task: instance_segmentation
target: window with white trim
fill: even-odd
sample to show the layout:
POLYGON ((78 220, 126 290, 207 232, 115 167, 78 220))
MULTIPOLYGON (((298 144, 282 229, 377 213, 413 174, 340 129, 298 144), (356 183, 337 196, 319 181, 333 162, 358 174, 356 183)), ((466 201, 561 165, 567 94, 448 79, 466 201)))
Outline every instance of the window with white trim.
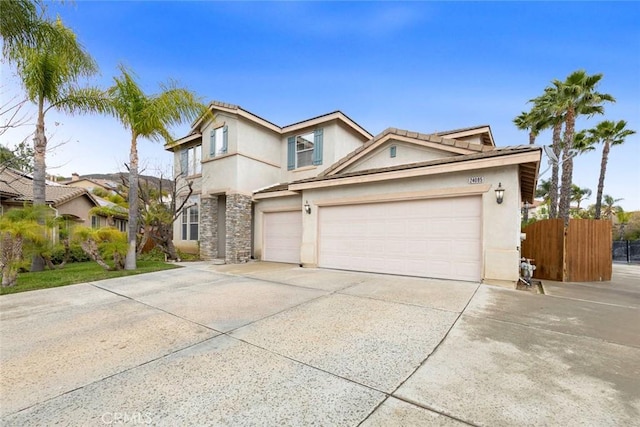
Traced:
POLYGON ((287 138, 287 169, 291 170, 307 166, 316 165, 321 165, 323 162, 323 129, 317 129, 313 131, 289 137, 287 138))
POLYGON ((181 232, 181 240, 198 240, 199 236, 199 196, 191 196, 184 206, 188 206, 182 211, 181 232))

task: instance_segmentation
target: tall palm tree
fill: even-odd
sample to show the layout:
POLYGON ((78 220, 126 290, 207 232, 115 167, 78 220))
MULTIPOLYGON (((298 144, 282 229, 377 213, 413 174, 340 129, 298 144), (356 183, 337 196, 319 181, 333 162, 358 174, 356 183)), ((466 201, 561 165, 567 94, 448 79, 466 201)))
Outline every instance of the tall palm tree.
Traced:
POLYGON ((587 140, 592 143, 602 143, 603 145, 601 165, 595 207, 595 219, 600 219, 601 215, 602 199, 605 178, 609 152, 611 147, 623 144, 627 137, 636 133, 635 131, 626 128, 628 122, 621 120, 616 122, 606 120, 601 122, 594 128, 588 130, 588 135, 587 140))
MULTIPOLYGON (((98 88, 79 88, 78 83, 81 78, 93 75, 97 70, 97 64, 78 42, 74 32, 57 19, 52 25, 47 37, 42 37, 35 45, 25 44, 17 45, 10 58, 15 62, 20 79, 29 100, 37 106, 37 119, 33 142, 34 157, 33 172, 33 205, 45 205, 45 188, 47 138, 45 132, 45 116, 51 109, 68 113, 105 112, 110 108, 105 96, 98 88)), ((44 264, 35 258, 31 270, 41 270, 44 264)))
POLYGON ((590 197, 592 193, 592 190, 588 188, 582 188, 575 184, 572 184, 572 189, 571 200, 577 204, 577 211, 580 212, 580 206, 581 202, 582 202, 590 197))
POLYGON ((583 70, 579 70, 572 73, 562 82, 555 80, 554 85, 558 88, 559 96, 559 104, 565 112, 565 129, 562 153, 562 176, 559 205, 559 215, 568 225, 573 169, 573 156, 576 116, 583 115, 603 114, 604 109, 601 105, 605 102, 616 102, 611 95, 597 92, 596 87, 603 75, 599 74, 589 75, 583 70))
POLYGON ((136 269, 136 240, 138 229, 138 157, 137 142, 140 137, 157 141, 164 140, 170 143, 173 139, 169 127, 188 121, 192 121, 208 112, 207 108, 196 96, 193 92, 179 87, 173 82, 161 85, 161 91, 157 94, 148 95, 142 89, 135 79, 133 73, 123 66, 119 65, 120 76, 114 78, 114 84, 108 90, 114 115, 130 133, 129 190, 128 196, 129 206, 128 239, 128 249, 125 261, 125 270, 131 270, 136 269))

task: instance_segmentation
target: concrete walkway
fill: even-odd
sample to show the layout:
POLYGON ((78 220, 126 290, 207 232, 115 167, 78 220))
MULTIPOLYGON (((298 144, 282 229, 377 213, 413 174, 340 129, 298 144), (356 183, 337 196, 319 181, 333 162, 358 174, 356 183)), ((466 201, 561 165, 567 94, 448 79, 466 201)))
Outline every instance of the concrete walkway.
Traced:
POLYGON ((545 284, 546 296, 472 283, 300 268, 284 264, 261 263, 215 266, 205 263, 191 263, 180 269, 0 297, 0 424, 5 425, 107 425, 112 424, 195 425, 338 425, 342 426, 485 425, 634 425, 640 417, 640 266, 614 266, 614 281, 600 284, 545 284))

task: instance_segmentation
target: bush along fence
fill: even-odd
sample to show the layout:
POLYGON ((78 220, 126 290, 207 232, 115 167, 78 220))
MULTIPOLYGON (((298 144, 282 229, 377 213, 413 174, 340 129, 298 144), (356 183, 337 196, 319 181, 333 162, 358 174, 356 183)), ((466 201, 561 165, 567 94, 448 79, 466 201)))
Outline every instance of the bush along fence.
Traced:
POLYGON ((612 255, 613 261, 617 262, 636 263, 640 263, 640 240, 617 240, 613 242, 612 255))

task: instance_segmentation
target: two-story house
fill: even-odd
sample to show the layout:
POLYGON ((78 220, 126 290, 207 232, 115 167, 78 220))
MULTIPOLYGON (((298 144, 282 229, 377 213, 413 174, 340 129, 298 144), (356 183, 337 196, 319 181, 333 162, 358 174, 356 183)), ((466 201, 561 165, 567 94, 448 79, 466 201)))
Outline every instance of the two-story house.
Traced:
MULTIPOLYGON (((200 255, 205 259, 224 259, 229 263, 245 262, 252 257, 253 191, 278 184, 317 176, 339 159, 361 146, 373 136, 340 111, 281 127, 235 105, 215 102, 210 105, 215 118, 211 121, 197 121, 188 135, 165 147, 175 153, 174 169, 179 179, 192 181, 194 190, 188 205, 174 227, 174 241, 181 250, 196 250, 199 244, 200 255)), ((184 183, 178 182, 177 188, 185 188, 184 183)))
POLYGON ((174 241, 179 248, 196 250, 199 243, 201 256, 206 259, 222 258, 228 263, 242 262, 252 258, 268 261, 288 262, 308 266, 465 280, 517 280, 520 240, 520 202, 533 199, 541 153, 540 147, 528 146, 496 148, 489 126, 482 126, 432 134, 424 134, 390 128, 375 137, 340 111, 281 127, 236 106, 216 102, 210 105, 215 119, 195 122, 189 135, 165 147, 175 153, 175 170, 183 179, 192 180, 194 191, 189 207, 175 225, 174 241))

